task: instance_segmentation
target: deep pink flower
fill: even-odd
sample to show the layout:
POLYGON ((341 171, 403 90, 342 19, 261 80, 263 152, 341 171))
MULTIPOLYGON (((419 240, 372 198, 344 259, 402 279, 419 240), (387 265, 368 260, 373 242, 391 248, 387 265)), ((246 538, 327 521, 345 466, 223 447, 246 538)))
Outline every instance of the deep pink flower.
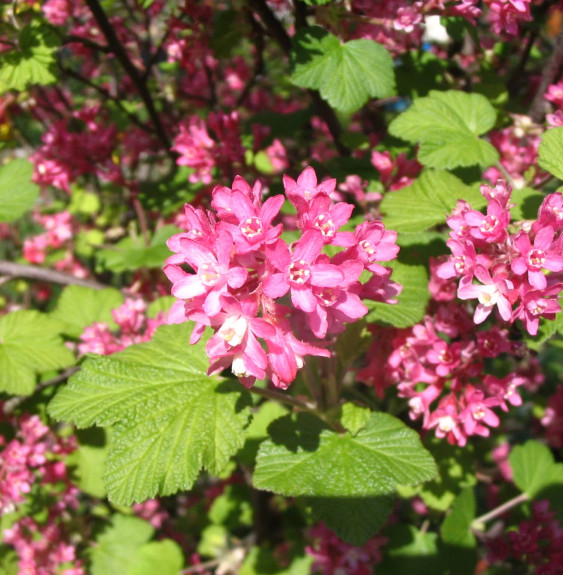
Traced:
POLYGON ((337 287, 344 279, 344 274, 336 265, 325 263, 315 263, 324 244, 322 233, 316 229, 308 229, 297 243, 291 255, 288 245, 280 239, 273 246, 266 246, 266 253, 269 261, 273 268, 280 271, 265 278, 263 285, 263 291, 268 297, 275 298, 281 297, 290 291, 292 303, 299 309, 309 313, 314 311, 317 305, 317 301, 312 291, 312 287, 329 288, 337 287))
POLYGON ((532 246, 528 234, 522 230, 513 241, 521 256, 513 260, 511 266, 513 271, 518 275, 522 275, 527 272, 528 278, 530 285, 539 290, 545 289, 547 282, 546 276, 540 270, 545 269, 556 272, 563 270, 563 255, 559 255, 558 251, 552 249, 552 246, 555 233, 553 228, 549 226, 540 230, 536 235, 532 246))

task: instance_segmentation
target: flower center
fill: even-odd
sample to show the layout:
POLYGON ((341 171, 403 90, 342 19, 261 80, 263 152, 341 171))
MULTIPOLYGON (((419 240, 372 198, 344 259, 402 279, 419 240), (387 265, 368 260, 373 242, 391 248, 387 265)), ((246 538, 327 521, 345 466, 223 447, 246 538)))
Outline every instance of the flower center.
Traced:
POLYGON ((309 266, 305 260, 301 259, 295 261, 290 264, 289 269, 289 280, 293 282, 301 285, 307 282, 310 278, 311 274, 309 266))
POLYGON ((247 239, 251 241, 257 237, 263 234, 263 228, 261 220, 257 217, 250 217, 240 224, 240 228, 242 233, 247 239))
POLYGON ((449 433, 455 426, 455 422, 451 416, 444 416, 439 419, 439 423, 438 426, 439 430, 445 433, 449 433))
POLYGON ((201 265, 198 270, 198 275, 204 285, 209 286, 214 286, 218 282, 221 277, 221 274, 218 268, 217 264, 213 263, 206 263, 201 265))
POLYGON ((546 260, 545 255, 543 251, 539 249, 532 249, 528 255, 528 266, 536 270, 540 270, 543 266, 546 260))
POLYGON ((455 271, 459 274, 463 274, 465 270, 466 264, 465 257, 463 256, 455 256, 454 259, 454 267, 455 271))
POLYGON ((363 240, 359 242, 359 246, 361 247, 368 257, 370 260, 375 254, 375 250, 371 243, 367 240, 363 240))
POLYGON ((338 298, 338 292, 341 291, 337 288, 324 288, 317 294, 326 306, 331 306, 335 303, 338 298))
POLYGON ((531 314, 537 316, 542 315, 545 311, 547 307, 547 303, 540 299, 536 300, 533 300, 527 303, 526 307, 531 314))
POLYGON ((323 237, 332 238, 335 236, 336 230, 334 223, 330 217, 326 212, 317 216, 314 221, 313 226, 321 231, 323 237))
POLYGON ((496 288, 493 288, 493 290, 484 290, 479 294, 478 299, 483 306, 488 307, 494 306, 497 302, 498 298, 498 292, 496 288))
POLYGON ((489 235, 494 233, 499 224, 499 221, 497 217, 493 215, 489 216, 486 216, 483 220, 479 228, 480 231, 485 235, 489 235))
POLYGON ((473 409, 473 418, 476 420, 483 420, 486 414, 485 411, 482 406, 479 405, 473 409))

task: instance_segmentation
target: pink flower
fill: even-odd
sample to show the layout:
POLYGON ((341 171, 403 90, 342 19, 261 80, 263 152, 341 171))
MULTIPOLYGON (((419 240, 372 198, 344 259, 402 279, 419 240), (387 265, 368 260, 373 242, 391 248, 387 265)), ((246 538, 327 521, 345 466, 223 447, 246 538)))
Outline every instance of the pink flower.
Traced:
POLYGON ((514 240, 514 244, 521 256, 513 260, 511 266, 512 270, 518 275, 522 275, 527 272, 529 282, 531 286, 540 290, 545 289, 547 282, 546 276, 540 271, 544 268, 548 270, 558 272, 563 270, 563 256, 558 254, 558 251, 553 250, 552 246, 555 233, 553 228, 549 226, 540 230, 537 234, 532 245, 526 232, 520 232, 514 240))
POLYGON ((337 287, 344 279, 344 274, 336 265, 325 263, 315 263, 320 253, 324 243, 322 233, 316 229, 309 229, 304 233, 291 254, 287 244, 280 239, 272 246, 266 246, 266 253, 269 261, 273 268, 279 270, 279 273, 274 273, 266 278, 263 285, 263 290, 266 295, 274 299, 283 296, 290 290, 292 303, 299 309, 309 313, 314 311, 317 305, 317 301, 312 291, 313 287, 328 288, 337 287))
POLYGON ((286 175, 283 176, 283 183, 287 196, 290 201, 297 209, 299 213, 306 211, 310 203, 317 194, 323 193, 329 196, 334 192, 336 185, 336 179, 329 179, 318 184, 315 170, 309 166, 298 176, 297 181, 286 175))

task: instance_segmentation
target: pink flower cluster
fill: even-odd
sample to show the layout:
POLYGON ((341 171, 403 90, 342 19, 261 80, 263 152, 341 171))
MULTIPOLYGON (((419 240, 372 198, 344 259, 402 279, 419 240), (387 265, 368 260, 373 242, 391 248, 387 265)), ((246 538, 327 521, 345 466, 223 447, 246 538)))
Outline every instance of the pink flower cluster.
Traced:
POLYGON ((45 491, 52 497, 56 493, 55 502, 46 509, 48 517, 46 522, 41 524, 30 517, 23 516, 2 534, 4 543, 12 545, 19 556, 18 573, 29 575, 50 575, 55 572, 67 575, 83 575, 84 571, 80 563, 75 560, 75 547, 66 541, 62 527, 63 517, 69 509, 76 507, 78 490, 70 482, 66 466, 62 458, 76 449, 74 438, 64 439, 57 436, 35 416, 23 415, 18 422, 15 418, 9 422, 18 428, 15 438, 8 443, 0 436, 0 446, 4 446, 0 454, 0 515, 15 512, 21 504, 25 503, 32 492, 38 489, 45 491), (55 492, 52 486, 57 486, 55 492))
POLYGON ((466 311, 455 302, 439 303, 434 316, 427 316, 424 322, 406 330, 396 331, 394 336, 386 334, 387 344, 379 354, 377 348, 382 347, 381 340, 376 339, 368 355, 371 359, 370 364, 357 373, 358 380, 375 386, 380 392, 387 385, 397 385, 400 397, 408 398, 411 420, 422 419, 422 429, 434 429, 437 437, 444 437, 452 444, 464 446, 471 435, 489 436, 491 427, 498 427, 500 420, 494 409, 499 408, 506 413, 510 405, 517 406, 522 404, 522 400, 516 389, 521 386, 533 387, 535 383, 535 374, 516 369, 502 379, 490 374, 484 375, 484 358, 498 358, 501 354, 516 355, 521 353, 520 344, 514 344, 509 340, 507 331, 494 327, 485 331, 477 331, 466 311))
POLYGON ((352 11, 361 14, 365 19, 365 24, 363 21, 352 30, 353 37, 371 38, 382 44, 394 54, 399 54, 420 45, 425 24, 424 17, 430 14, 439 14, 443 16, 461 16, 474 25, 481 12, 478 0, 460 0, 452 2, 447 2, 443 0, 420 0, 415 2, 404 0, 391 0, 376 2, 369 0, 355 0, 351 3, 352 11))
POLYGON ((489 543, 489 555, 488 560, 492 563, 510 563, 515 566, 527 565, 532 568, 535 575, 563 575, 563 527, 555 517, 557 513, 549 510, 549 504, 547 500, 532 503, 532 518, 520 522, 517 529, 500 535, 489 543))
MULTIPOLYGON (((501 130, 492 131, 489 135, 491 142, 500 153, 500 165, 510 176, 516 188, 522 188, 528 183, 525 178, 525 174, 532 168, 534 169, 533 183, 539 183, 546 174, 537 165, 539 147, 543 128, 533 123, 528 116, 514 115, 514 124, 501 130)), ((493 183, 505 176, 497 167, 493 166, 484 171, 484 178, 493 183)))
POLYGON ((53 186, 70 193, 69 185, 83 174, 95 174, 107 181, 121 182, 121 169, 112 161, 112 153, 116 144, 116 127, 100 117, 100 105, 83 108, 73 113, 71 120, 61 119, 53 122, 42 138, 43 144, 29 157, 34 165, 34 174, 33 181, 42 186, 53 186))
POLYGON ((532 0, 485 0, 489 10, 488 19, 495 34, 504 34, 512 36, 516 36, 519 31, 519 25, 524 22, 531 21, 532 17, 530 11, 532 0))
POLYGON ((545 115, 548 123, 548 127, 563 127, 563 80, 556 84, 550 85, 544 97, 555 105, 556 109, 553 113, 545 115))
POLYGON ((176 137, 172 149, 180 154, 177 161, 178 165, 191 167, 194 171, 189 177, 190 182, 195 183, 200 181, 208 185, 212 180, 212 171, 215 166, 227 174, 232 168, 233 164, 243 165, 244 159, 244 149, 240 140, 237 112, 231 112, 230 114, 210 113, 207 122, 196 116, 192 116, 189 121, 179 126, 180 132, 176 137), (215 139, 209 135, 208 126, 215 135, 215 139))
POLYGON ((387 538, 377 535, 362 546, 354 546, 347 543, 342 540, 322 523, 309 530, 309 536, 312 540, 312 544, 306 547, 305 552, 314 559, 313 570, 324 575, 371 575, 374 571, 374 565, 382 561, 382 548, 387 542, 387 538))
POLYGON ((563 203, 562 193, 548 194, 540 207, 536 220, 511 224, 510 203, 511 188, 500 179, 495 187, 481 185, 481 192, 488 201, 486 214, 473 210, 467 202, 460 200, 447 221, 451 231, 447 244, 453 254, 436 269, 437 276, 443 279, 459 278, 458 297, 464 300, 474 299, 478 301, 474 316, 474 323, 481 323, 496 309, 503 320, 509 324, 519 319, 530 334, 535 335, 538 330, 540 318, 553 320, 557 312, 562 311, 557 297, 563 287, 563 203))
POLYGON ((186 232, 171 237, 167 245, 175 254, 168 258, 164 271, 173 284, 171 293, 179 299, 169 312, 169 321, 182 322, 187 318, 196 322, 191 342, 197 342, 208 325, 216 331, 206 347, 211 363, 208 373, 215 373, 229 367, 247 387, 268 375, 277 387, 287 388, 294 379, 305 355, 330 356, 329 350, 311 343, 312 334, 320 342, 328 336, 343 331, 345 322, 354 322, 368 312, 362 298, 394 303, 393 297, 400 292, 400 286, 389 280, 391 270, 377 263, 394 259, 398 252, 395 232, 387 231, 380 221, 363 222, 353 232, 341 230, 351 216, 354 205, 331 200, 337 181, 332 179, 318 183, 315 171, 309 167, 295 180, 287 176, 283 178, 285 194, 297 212, 298 238, 290 244, 282 237, 284 226, 275 222, 285 201, 283 194, 263 200, 259 181, 252 187, 240 177, 236 177, 231 188, 218 186, 212 191, 212 212, 185 205, 186 232), (362 284, 360 277, 364 271, 370 272, 370 280, 362 284), (268 353, 262 347, 260 339, 265 341, 268 353))
POLYGON ((399 153, 394 160, 388 151, 381 152, 373 150, 371 157, 371 163, 380 173, 380 179, 386 190, 394 191, 410 185, 423 168, 417 160, 409 160, 404 153, 399 153))
POLYGON ((80 338, 78 349, 80 354, 93 353, 101 355, 110 355, 131 345, 149 341, 158 327, 164 322, 164 314, 159 314, 155 319, 146 317, 147 306, 144 300, 129 298, 118 308, 111 311, 118 328, 116 333, 107 323, 96 322, 85 328, 80 338))

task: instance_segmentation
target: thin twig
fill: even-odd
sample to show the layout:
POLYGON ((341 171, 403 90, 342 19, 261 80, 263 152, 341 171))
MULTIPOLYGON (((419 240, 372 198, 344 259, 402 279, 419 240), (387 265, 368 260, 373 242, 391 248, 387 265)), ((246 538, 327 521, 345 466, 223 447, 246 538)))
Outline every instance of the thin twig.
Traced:
POLYGON ((88 38, 70 34, 63 37, 61 42, 63 45, 73 43, 79 43, 93 50, 102 52, 107 53, 111 52, 110 46, 100 44, 88 38))
POLYGON ((123 104, 120 98, 113 96, 109 91, 71 69, 64 67, 59 61, 59 67, 62 72, 70 77, 75 79, 97 91, 105 100, 112 101, 121 111, 127 115, 131 122, 144 131, 151 134, 155 133, 154 129, 153 129, 142 122, 137 116, 126 109, 123 104))
POLYGON ((113 27, 109 21, 106 14, 98 0, 85 0, 97 23, 105 37, 111 51, 115 56, 135 86, 147 110, 158 136, 170 157, 175 160, 175 155, 171 150, 171 143, 162 123, 147 85, 138 69, 133 63, 117 36, 113 27))
MULTIPOLYGON (((80 367, 74 366, 63 371, 62 373, 55 377, 39 384, 35 387, 34 393, 66 380, 77 371, 78 371, 80 367)), ((3 410, 6 415, 12 413, 16 408, 27 400, 31 396, 17 396, 8 400, 4 403, 3 410)))
POLYGON ((78 285, 84 287, 88 287, 100 290, 109 287, 94 280, 76 277, 70 274, 38 266, 14 263, 15 262, 0 261, 0 276, 8 276, 12 278, 20 278, 64 285, 78 285))
POLYGON ((543 70, 540 82, 529 110, 529 115, 535 123, 542 123, 546 110, 546 102, 544 96, 549 87, 555 80, 563 64, 563 28, 556 39, 554 49, 543 70))
POLYGON ((508 501, 489 512, 481 516, 474 519, 471 524, 471 530, 482 531, 482 524, 503 514, 507 511, 529 500, 529 496, 525 493, 521 493, 521 494, 508 501))

